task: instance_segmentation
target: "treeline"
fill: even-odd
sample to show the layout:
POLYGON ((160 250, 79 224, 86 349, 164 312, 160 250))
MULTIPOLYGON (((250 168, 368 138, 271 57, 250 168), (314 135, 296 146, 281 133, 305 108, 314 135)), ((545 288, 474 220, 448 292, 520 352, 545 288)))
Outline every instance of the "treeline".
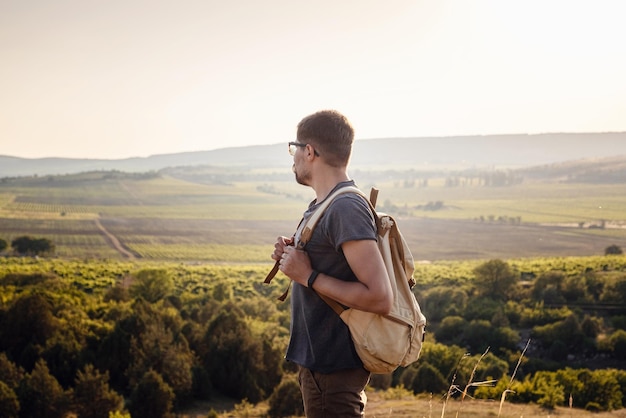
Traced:
MULTIPOLYGON (((301 414, 302 406, 294 376, 295 368, 283 359, 289 332, 289 304, 275 301, 287 280, 280 276, 271 287, 262 284, 268 266, 186 266, 178 264, 91 262, 0 258, 0 417, 61 417, 70 412, 82 417, 107 417, 110 411, 134 416, 167 417, 192 405, 195 400, 208 400, 219 394, 253 403, 269 400, 269 417, 301 414)), ((380 389, 402 385, 416 393, 445 394, 453 388, 470 387, 473 396, 498 399, 506 390, 510 401, 535 402, 550 408, 570 401, 576 407, 598 410, 622 409, 626 383, 625 367, 626 338, 626 261, 609 263, 599 269, 588 268, 579 273, 552 271, 533 275, 532 270, 522 273, 503 260, 492 260, 478 265, 463 284, 441 277, 418 281, 416 291, 429 321, 427 339, 420 361, 391 375, 376 375, 371 384, 380 389), (469 383, 493 381, 491 387, 477 389, 469 383)))

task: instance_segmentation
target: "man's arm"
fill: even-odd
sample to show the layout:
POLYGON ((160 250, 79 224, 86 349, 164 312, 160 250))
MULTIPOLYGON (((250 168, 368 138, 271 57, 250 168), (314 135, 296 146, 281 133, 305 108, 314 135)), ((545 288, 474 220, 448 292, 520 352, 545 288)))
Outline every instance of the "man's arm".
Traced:
MULTIPOLYGON (((346 282, 324 274, 319 274, 313 285, 315 291, 331 298, 344 305, 366 311, 384 314, 389 313, 393 302, 393 295, 387 272, 376 242, 372 240, 356 240, 346 242, 341 246, 348 263, 358 279, 358 282, 346 282)), ((281 261, 280 270, 293 280, 305 286, 312 270, 308 256, 305 252, 288 246, 285 250, 281 261)))

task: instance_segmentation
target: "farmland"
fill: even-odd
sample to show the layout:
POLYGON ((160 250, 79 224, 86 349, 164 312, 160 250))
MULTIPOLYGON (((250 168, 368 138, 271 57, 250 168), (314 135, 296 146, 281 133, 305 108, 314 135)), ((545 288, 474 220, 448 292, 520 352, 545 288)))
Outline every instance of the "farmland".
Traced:
MULTIPOLYGON (((40 236, 52 240, 56 246, 56 254, 61 257, 122 259, 126 256, 114 247, 98 223, 128 251, 139 259, 204 262, 267 262, 275 237, 292 233, 303 209, 313 197, 310 190, 296 184, 289 173, 247 173, 244 179, 229 172, 224 178, 183 176, 173 177, 171 173, 130 174, 117 172, 94 172, 74 175, 4 179, 0 184, 0 237, 8 242, 20 235, 40 236)), ((626 184, 576 184, 553 182, 529 182, 502 187, 486 187, 468 177, 452 188, 444 175, 429 179, 426 186, 415 172, 393 173, 387 172, 367 173, 356 170, 355 180, 366 191, 373 185, 381 189, 377 207, 402 221, 402 230, 418 260, 441 260, 600 255, 612 243, 626 248, 626 184)))

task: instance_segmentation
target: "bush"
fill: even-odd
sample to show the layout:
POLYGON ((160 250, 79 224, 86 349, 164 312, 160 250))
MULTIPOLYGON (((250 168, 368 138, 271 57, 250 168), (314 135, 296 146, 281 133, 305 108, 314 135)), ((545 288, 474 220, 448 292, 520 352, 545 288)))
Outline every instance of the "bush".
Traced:
POLYGON ((269 399, 269 407, 268 414, 270 418, 278 418, 288 416, 299 416, 304 415, 304 409, 300 389, 296 379, 292 377, 289 377, 284 379, 276 388, 269 399))
POLYGON ((613 244, 605 248, 605 255, 619 255, 623 254, 623 250, 617 245, 613 244))
POLYGON ((407 388, 412 390, 414 394, 421 393, 444 394, 448 389, 449 385, 444 376, 438 370, 428 363, 423 363, 417 370, 413 379, 407 387, 407 388))
POLYGON ((149 302, 154 303, 164 298, 173 288, 173 282, 168 271, 164 269, 142 269, 133 275, 134 277, 134 281, 129 291, 131 296, 138 299, 140 297, 149 302))
POLYGON ((428 290, 424 295, 422 308, 424 312, 429 312, 428 320, 432 322, 437 322, 449 316, 459 316, 463 313, 467 303, 468 296, 463 290, 456 288, 451 288, 447 286, 440 286, 428 290))
POLYGON ((172 411, 174 398, 175 396, 173 391, 163 380, 159 374, 152 370, 144 375, 142 379, 133 391, 130 398, 129 413, 134 417, 169 418, 173 417, 172 411))
POLYGON ((0 252, 4 251, 8 246, 8 244, 6 240, 2 239, 0 239, 0 252))
POLYGON ((602 410, 602 408, 600 404, 596 402, 588 402, 585 406, 585 408, 584 409, 590 412, 601 412, 602 410))
POLYGON ((442 343, 455 344, 461 344, 463 332, 468 325, 467 321, 463 318, 459 316, 450 316, 443 319, 435 332, 436 340, 442 343))
POLYGON ((611 348, 613 352, 613 356, 617 359, 622 360, 626 360, 626 331, 622 330, 616 330, 609 338, 609 343, 611 348))

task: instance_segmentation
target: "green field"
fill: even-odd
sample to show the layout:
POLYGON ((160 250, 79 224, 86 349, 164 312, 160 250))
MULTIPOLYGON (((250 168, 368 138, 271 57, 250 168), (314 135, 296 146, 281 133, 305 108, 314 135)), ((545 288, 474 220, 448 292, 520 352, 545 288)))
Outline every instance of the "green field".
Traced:
MULTIPOLYGON (((308 202, 314 198, 311 190, 296 184, 290 175, 258 177, 258 181, 196 182, 156 174, 140 176, 114 172, 97 172, 54 177, 5 179, 0 183, 0 238, 9 242, 18 236, 29 235, 47 238, 54 242, 58 256, 82 258, 121 258, 126 257, 111 243, 111 236, 138 259, 241 262, 267 262, 276 236, 291 234, 308 202), (109 237, 100 229, 97 222, 109 233, 109 237)), ((475 184, 447 187, 444 178, 431 179, 426 188, 382 173, 377 183, 355 181, 367 192, 373 184, 380 189, 378 208, 402 220, 402 230, 417 258, 430 260, 532 257, 544 255, 568 256, 599 255, 608 245, 615 244, 626 247, 626 184, 572 184, 553 182, 530 182, 504 187, 487 187, 475 184)))

